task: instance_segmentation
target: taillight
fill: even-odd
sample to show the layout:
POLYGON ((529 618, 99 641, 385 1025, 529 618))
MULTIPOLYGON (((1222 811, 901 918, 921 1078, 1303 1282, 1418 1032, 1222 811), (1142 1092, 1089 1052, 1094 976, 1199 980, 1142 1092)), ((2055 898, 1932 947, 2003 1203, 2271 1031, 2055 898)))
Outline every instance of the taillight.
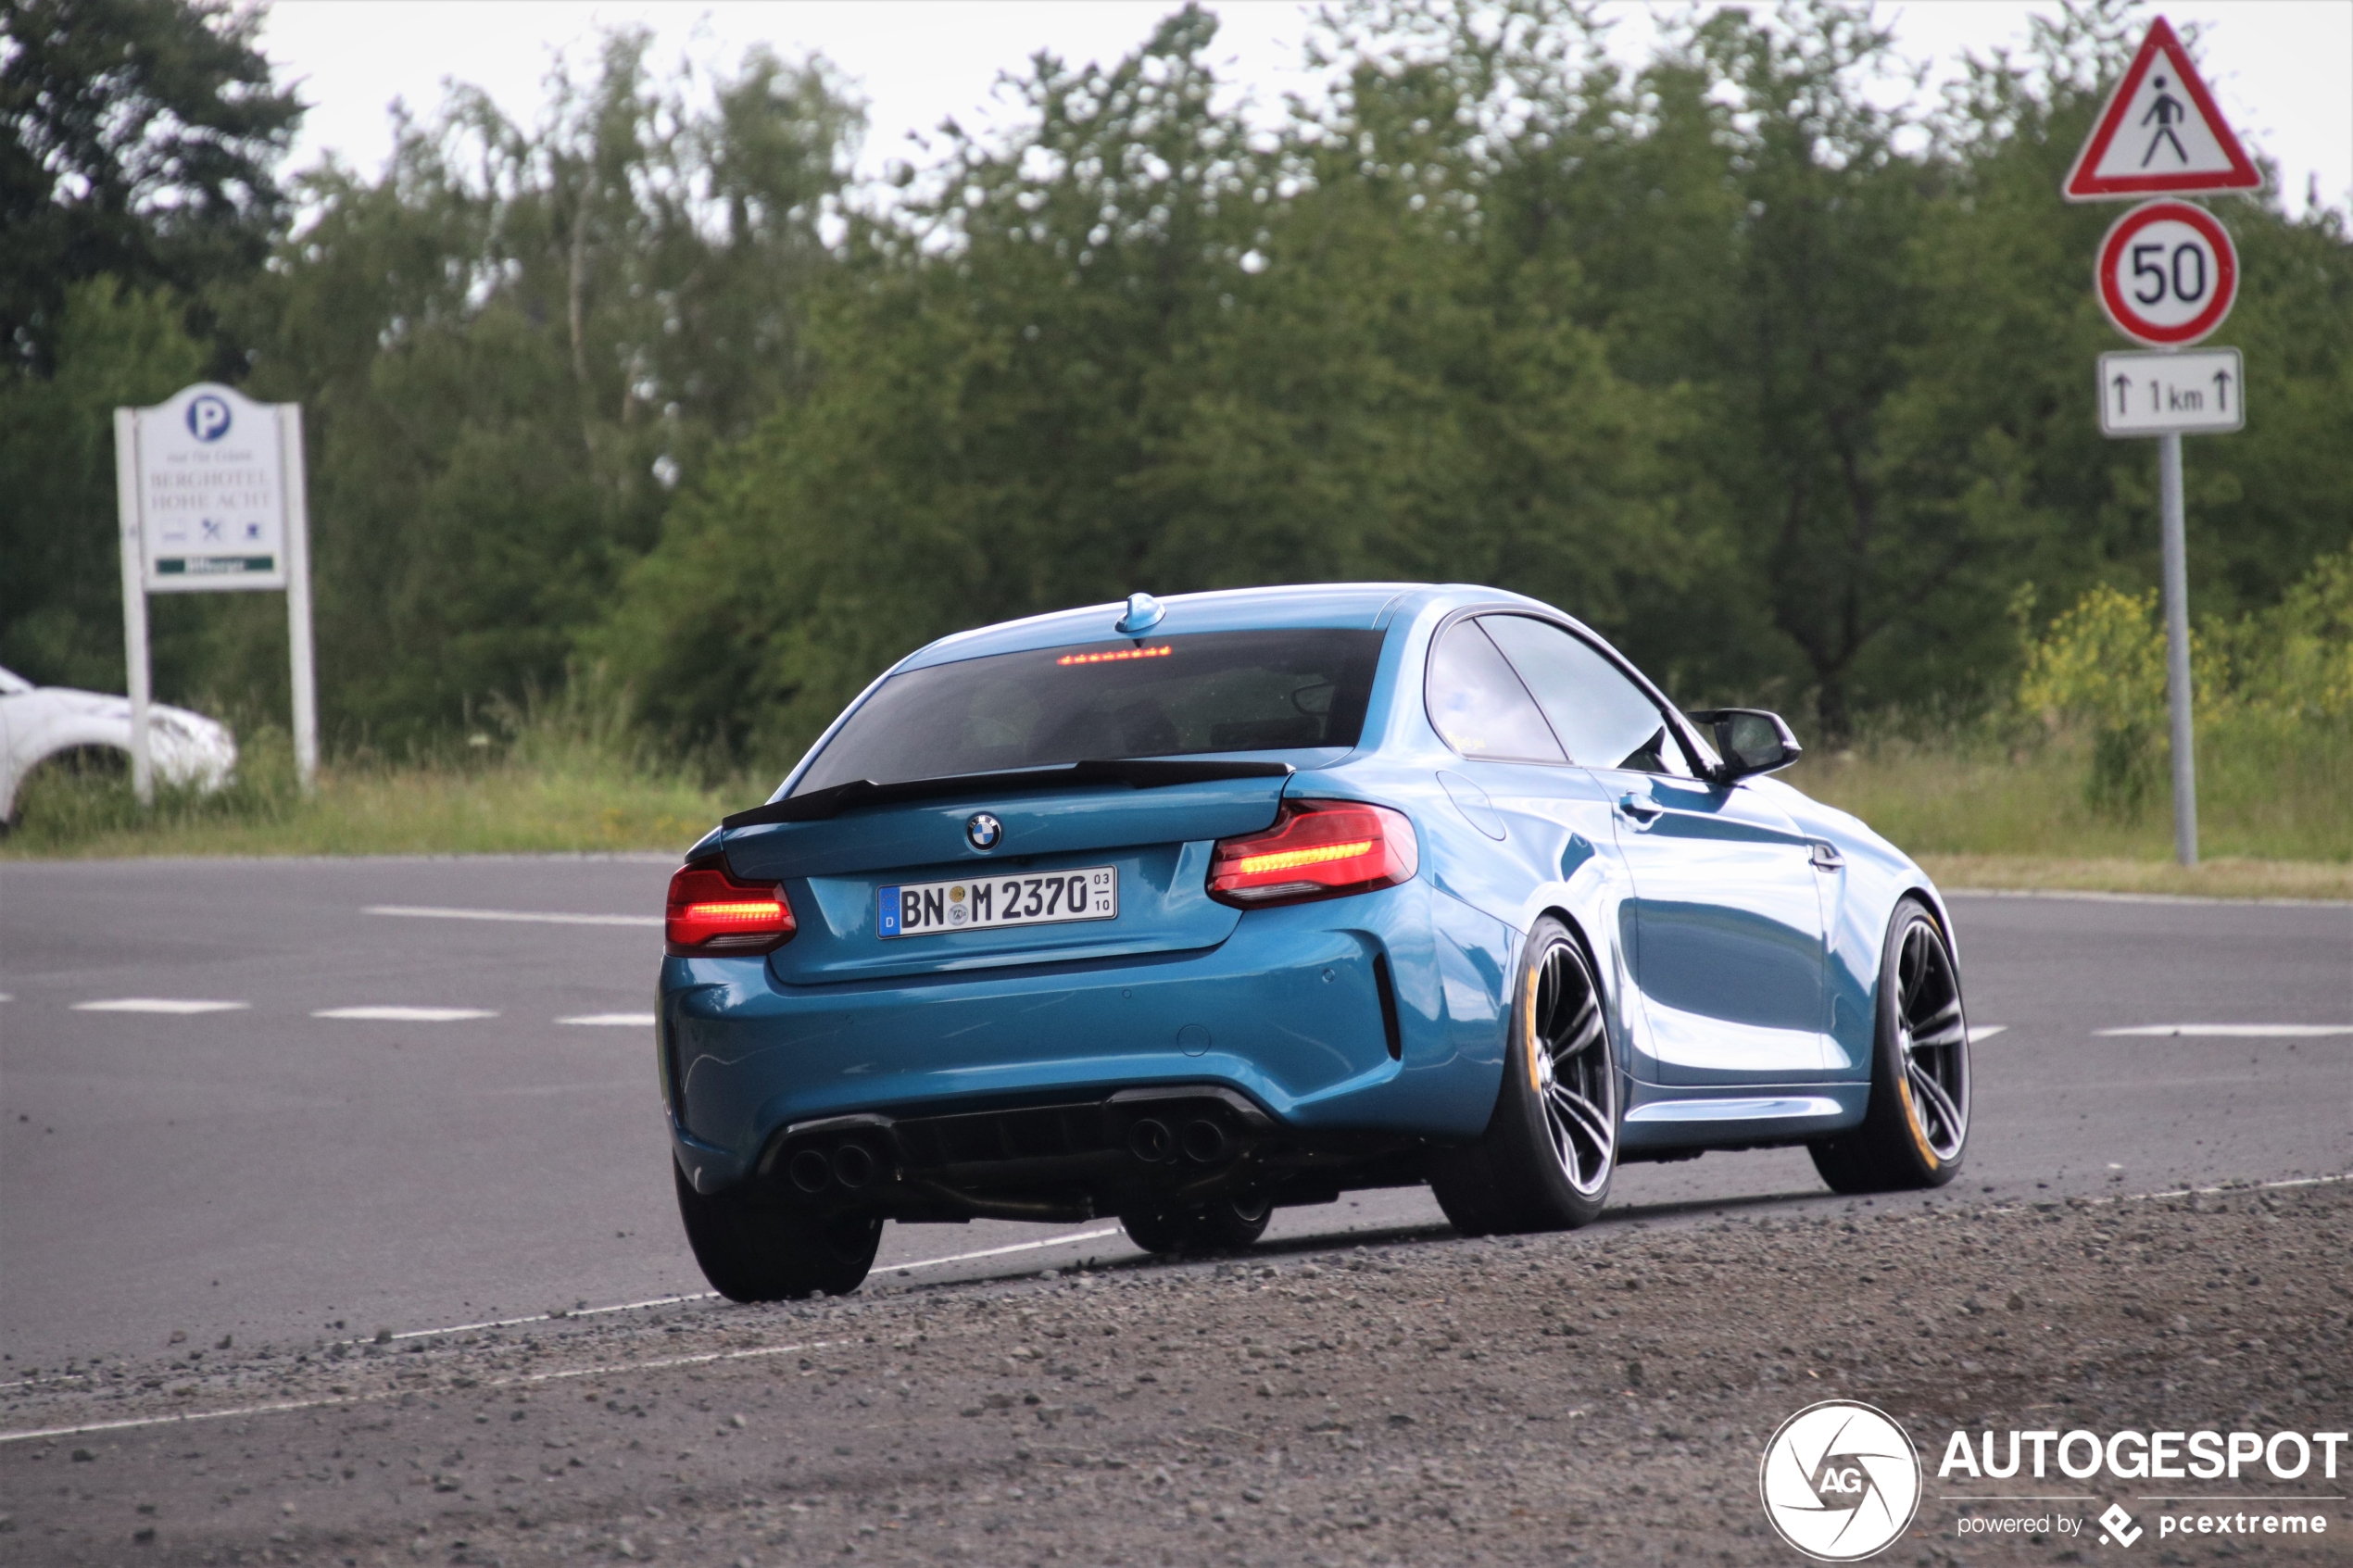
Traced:
POLYGON ((681 868, 670 881, 665 915, 665 951, 673 956, 744 955, 768 952, 788 941, 796 930, 795 919, 781 884, 745 884, 729 875, 723 862, 706 861, 681 868))
POLYGON ((1252 907, 1338 897, 1394 885, 1414 877, 1418 866, 1417 844, 1408 819, 1391 809, 1356 803, 1301 802, 1289 807, 1274 827, 1261 834, 1220 841, 1216 846, 1206 884, 1212 898, 1232 906, 1252 907))

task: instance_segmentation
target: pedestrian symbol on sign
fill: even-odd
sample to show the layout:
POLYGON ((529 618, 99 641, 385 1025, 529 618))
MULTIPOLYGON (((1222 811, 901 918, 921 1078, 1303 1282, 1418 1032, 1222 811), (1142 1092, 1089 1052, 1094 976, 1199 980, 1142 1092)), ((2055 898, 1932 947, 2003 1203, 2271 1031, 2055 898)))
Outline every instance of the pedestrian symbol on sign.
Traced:
POLYGON ((2164 76, 2157 76, 2152 82, 2157 92, 2152 105, 2140 122, 2145 127, 2152 119, 2158 122, 2158 128, 2141 162, 2145 169, 2162 144, 2170 142, 2179 161, 2186 167, 2190 157, 2172 129, 2176 121, 2185 117, 2187 112, 2179 100, 2167 92, 2168 82, 2164 76))

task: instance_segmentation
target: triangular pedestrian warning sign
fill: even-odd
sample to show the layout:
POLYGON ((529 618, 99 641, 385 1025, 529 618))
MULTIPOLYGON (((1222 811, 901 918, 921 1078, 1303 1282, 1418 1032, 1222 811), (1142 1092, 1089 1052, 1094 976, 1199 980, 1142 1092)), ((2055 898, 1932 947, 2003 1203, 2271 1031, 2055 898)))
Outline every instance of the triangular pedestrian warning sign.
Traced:
POLYGON ((2262 179, 2229 127, 2170 24, 2158 17, 2101 114, 2062 187, 2066 200, 2082 201, 2259 189, 2262 179))

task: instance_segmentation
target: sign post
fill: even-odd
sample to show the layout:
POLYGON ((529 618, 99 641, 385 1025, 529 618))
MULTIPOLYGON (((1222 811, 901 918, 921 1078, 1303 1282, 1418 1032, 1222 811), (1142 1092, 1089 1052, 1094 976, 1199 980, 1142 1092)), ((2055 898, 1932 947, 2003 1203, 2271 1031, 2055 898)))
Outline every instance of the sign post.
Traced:
POLYGON ((258 405, 226 386, 198 383, 154 408, 115 409, 118 493, 134 792, 142 804, 152 804, 154 785, 148 717, 151 696, 145 596, 154 593, 284 589, 288 596, 294 733, 298 776, 306 795, 316 787, 317 726, 308 552, 307 495, 299 405, 258 405))
MULTIPOLYGON (((2182 443, 2183 433, 2233 432, 2244 427, 2245 374, 2237 349, 2181 353, 2221 325, 2234 301, 2239 268, 2229 234, 2209 214, 2182 200, 2147 200, 2117 220, 2102 243, 2095 267, 2095 295, 2120 332, 2162 352, 2100 356, 2097 391, 2102 433, 2112 437, 2155 435, 2158 442, 2160 525, 2175 847, 2179 863, 2195 867, 2198 858, 2182 443)), ((2261 178, 2221 115, 2177 35, 2160 16, 2104 107, 2061 189, 2070 203, 2259 189, 2261 178)))

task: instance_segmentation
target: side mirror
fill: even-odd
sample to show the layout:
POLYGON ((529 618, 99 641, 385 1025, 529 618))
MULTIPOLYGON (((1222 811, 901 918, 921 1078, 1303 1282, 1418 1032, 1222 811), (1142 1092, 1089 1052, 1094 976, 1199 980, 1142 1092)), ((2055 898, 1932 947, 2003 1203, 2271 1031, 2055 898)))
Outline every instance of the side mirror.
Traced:
POLYGON ((1740 779, 1772 772, 1791 765, 1802 755, 1803 749, 1786 722, 1777 714, 1762 709, 1721 709, 1692 713, 1692 721, 1707 726, 1723 764, 1717 773, 1717 783, 1729 784, 1740 779))

